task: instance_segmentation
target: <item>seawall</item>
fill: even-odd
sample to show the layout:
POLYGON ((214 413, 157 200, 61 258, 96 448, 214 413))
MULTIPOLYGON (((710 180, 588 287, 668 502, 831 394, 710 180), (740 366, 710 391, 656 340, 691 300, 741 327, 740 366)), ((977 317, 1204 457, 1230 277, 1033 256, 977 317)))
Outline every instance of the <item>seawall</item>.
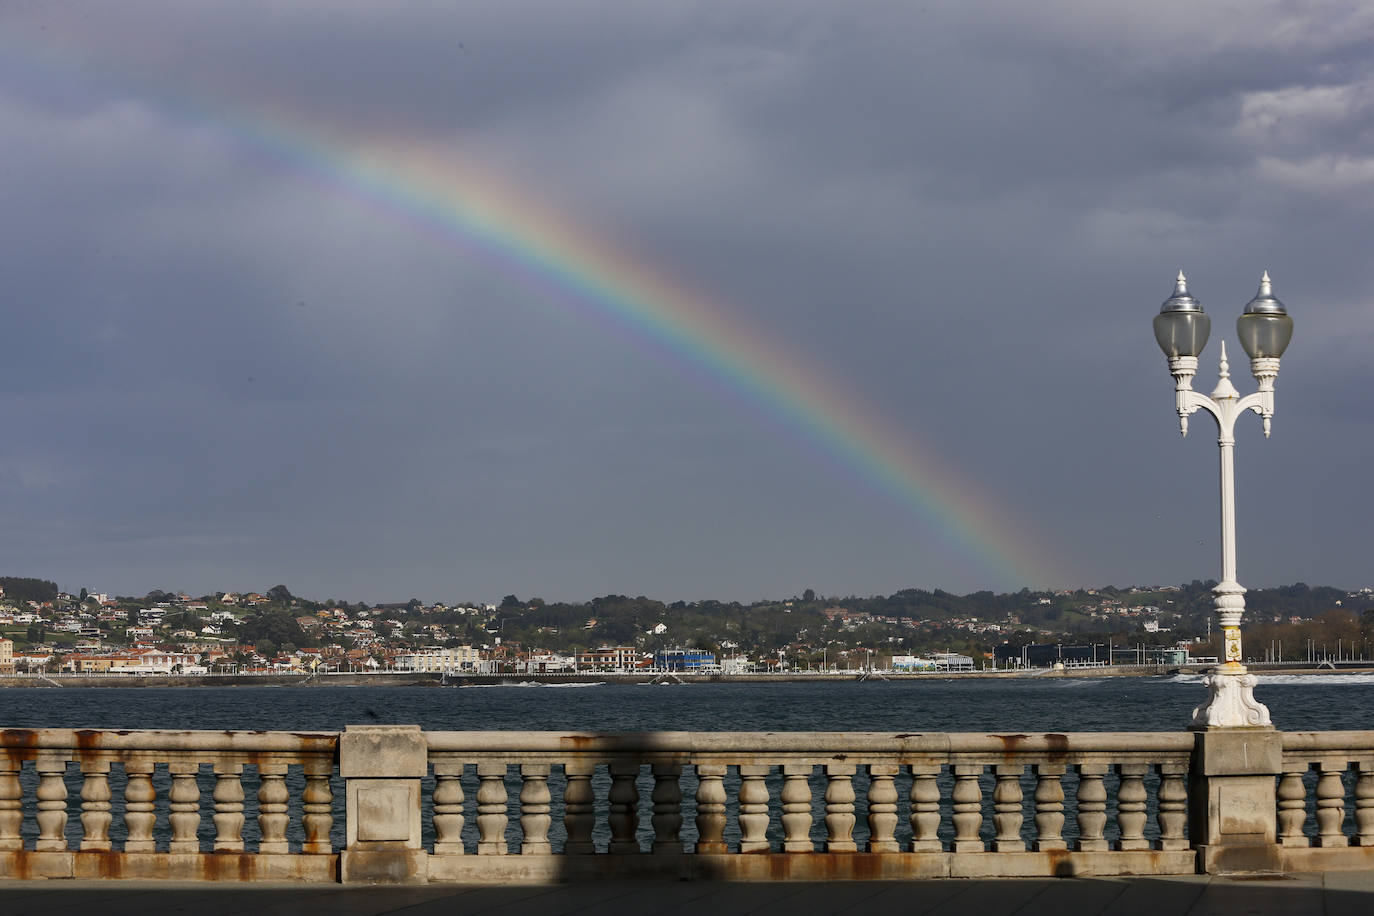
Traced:
MULTIPOLYGON (((831 673, 803 672, 728 674, 579 672, 575 674, 442 674, 425 672, 337 673, 311 675, 272 674, 264 675, 221 674, 200 676, 172 675, 28 675, 0 676, 0 688, 161 687, 219 687, 242 686, 273 687, 437 686, 600 683, 612 684, 683 683, 739 683, 897 681, 991 679, 1137 677, 1206 673, 1207 665, 1173 666, 1119 666, 1072 667, 1059 671, 1047 669, 1023 670, 980 670, 965 672, 924 672, 900 673, 849 671, 831 673)), ((1374 667, 1367 662, 1350 662, 1335 668, 1316 668, 1304 663, 1250 666, 1256 673, 1317 674, 1374 673, 1374 667)))

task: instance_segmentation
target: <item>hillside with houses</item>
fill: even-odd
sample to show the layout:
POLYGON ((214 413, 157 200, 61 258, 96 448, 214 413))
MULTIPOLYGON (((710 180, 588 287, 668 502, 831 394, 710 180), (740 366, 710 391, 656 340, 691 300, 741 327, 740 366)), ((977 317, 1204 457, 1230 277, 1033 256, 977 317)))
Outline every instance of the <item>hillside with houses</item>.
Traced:
MULTIPOLYGON (((284 584, 258 591, 224 591, 199 596, 156 590, 135 598, 82 589, 72 594, 43 579, 0 577, 0 673, 21 675, 300 674, 359 672, 543 673, 646 670, 727 672, 925 668, 959 670, 1024 662, 1029 646, 1090 646, 1141 652, 1182 651, 1193 657, 1215 656, 1217 635, 1210 628, 1211 584, 964 595, 913 589, 868 598, 821 596, 809 589, 794 598, 750 603, 706 601, 664 603, 650 598, 609 595, 578 603, 523 600, 385 603, 317 601, 294 595, 284 584)), ((1299 585, 1248 593, 1247 649, 1258 658, 1281 658, 1370 657, 1374 628, 1374 592, 1299 585)))

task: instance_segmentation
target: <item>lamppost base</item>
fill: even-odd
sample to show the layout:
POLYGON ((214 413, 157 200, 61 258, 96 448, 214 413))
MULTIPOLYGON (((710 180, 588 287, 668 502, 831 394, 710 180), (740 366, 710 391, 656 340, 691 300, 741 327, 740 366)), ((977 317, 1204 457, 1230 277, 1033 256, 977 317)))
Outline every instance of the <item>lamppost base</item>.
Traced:
POLYGON ((1196 730, 1238 727, 1267 728, 1272 727, 1268 708, 1254 699, 1252 691, 1258 679, 1242 665, 1229 663, 1212 669, 1202 680, 1208 688, 1210 695, 1206 703, 1194 709, 1190 728, 1196 730))

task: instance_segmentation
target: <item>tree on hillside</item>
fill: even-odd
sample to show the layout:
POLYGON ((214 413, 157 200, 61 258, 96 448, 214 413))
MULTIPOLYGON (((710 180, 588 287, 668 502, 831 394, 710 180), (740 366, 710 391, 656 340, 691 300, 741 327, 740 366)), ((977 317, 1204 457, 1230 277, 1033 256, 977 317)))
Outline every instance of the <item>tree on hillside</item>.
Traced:
POLYGON ((0 587, 3 591, 6 598, 18 602, 36 601, 41 603, 55 601, 58 591, 58 587, 55 582, 35 578, 15 577, 0 577, 0 587))
POLYGON ((282 584, 278 584, 269 589, 266 594, 267 600, 289 607, 293 600, 293 596, 288 587, 282 584))
POLYGON ((240 626, 240 638, 244 643, 255 644, 265 639, 270 640, 276 645, 287 643, 293 643, 298 646, 310 646, 315 644, 311 637, 304 632, 293 616, 285 610, 273 608, 259 611, 244 619, 240 626))

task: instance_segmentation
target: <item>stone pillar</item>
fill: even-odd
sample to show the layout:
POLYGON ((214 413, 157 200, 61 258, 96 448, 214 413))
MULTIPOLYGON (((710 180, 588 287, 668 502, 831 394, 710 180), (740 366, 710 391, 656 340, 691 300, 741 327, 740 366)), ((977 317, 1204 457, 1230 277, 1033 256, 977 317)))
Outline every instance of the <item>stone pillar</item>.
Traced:
POLYGON ((1199 871, 1212 874, 1237 874, 1281 871, 1277 832, 1276 807, 1276 779, 1282 771, 1282 735, 1274 729, 1229 727, 1197 731, 1190 777, 1190 838, 1198 853, 1199 871))
POLYGON ((427 771, 427 742, 419 726, 348 726, 339 739, 340 774, 346 782, 346 846, 340 856, 341 881, 346 884, 389 884, 426 883, 428 879, 427 855, 421 846, 421 779, 427 771))

